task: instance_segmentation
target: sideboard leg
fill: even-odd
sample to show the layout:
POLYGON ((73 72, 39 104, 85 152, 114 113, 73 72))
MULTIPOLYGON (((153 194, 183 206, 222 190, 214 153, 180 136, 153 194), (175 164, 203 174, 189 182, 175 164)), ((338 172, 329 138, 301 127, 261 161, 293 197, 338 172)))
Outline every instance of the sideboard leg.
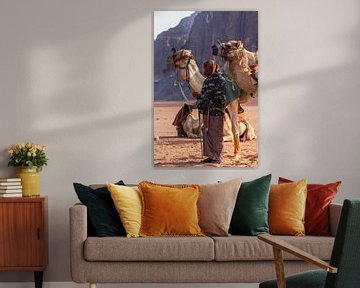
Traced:
POLYGON ((89 288, 96 288, 96 283, 89 283, 89 288))
POLYGON ((43 280, 43 271, 35 271, 34 273, 35 283, 35 287, 38 288, 42 288, 43 280))

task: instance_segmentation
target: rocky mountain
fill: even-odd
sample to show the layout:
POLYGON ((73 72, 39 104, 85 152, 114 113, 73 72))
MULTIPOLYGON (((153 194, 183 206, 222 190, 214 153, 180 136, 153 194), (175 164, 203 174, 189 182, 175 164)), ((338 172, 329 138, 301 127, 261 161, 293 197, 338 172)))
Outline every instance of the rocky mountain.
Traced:
MULTIPOLYGON (((179 88, 173 84, 177 81, 177 75, 174 67, 169 68, 166 62, 167 58, 173 47, 177 50, 183 48, 191 50, 200 68, 206 59, 215 59, 221 64, 220 58, 211 55, 211 46, 219 41, 223 42, 231 40, 241 40, 246 48, 251 51, 258 51, 258 15, 257 11, 198 11, 180 21, 179 25, 161 33, 154 41, 154 101, 164 101, 175 100, 180 101, 184 100, 179 88)), ((186 84, 183 85, 186 95, 191 99, 191 93, 186 84)))
POLYGON ((154 67, 154 79, 157 80, 163 78, 164 72, 166 69, 166 60, 170 52, 173 47, 183 47, 186 42, 193 23, 194 19, 198 12, 194 12, 191 16, 183 18, 177 26, 170 29, 159 34, 154 42, 154 63, 156 63, 154 67))

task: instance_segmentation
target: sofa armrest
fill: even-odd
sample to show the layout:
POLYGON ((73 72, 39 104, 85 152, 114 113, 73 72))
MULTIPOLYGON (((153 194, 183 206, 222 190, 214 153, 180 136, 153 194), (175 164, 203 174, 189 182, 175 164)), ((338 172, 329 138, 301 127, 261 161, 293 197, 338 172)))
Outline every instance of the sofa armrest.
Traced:
POLYGON ((330 235, 334 237, 336 236, 337 229, 340 218, 342 208, 342 204, 332 203, 331 203, 329 207, 329 212, 330 230, 330 235))
POLYGON ((69 211, 70 229, 70 261, 71 275, 74 282, 81 283, 85 282, 86 269, 86 265, 83 252, 83 248, 84 242, 87 238, 87 206, 80 204, 75 204, 74 206, 70 207, 69 211))

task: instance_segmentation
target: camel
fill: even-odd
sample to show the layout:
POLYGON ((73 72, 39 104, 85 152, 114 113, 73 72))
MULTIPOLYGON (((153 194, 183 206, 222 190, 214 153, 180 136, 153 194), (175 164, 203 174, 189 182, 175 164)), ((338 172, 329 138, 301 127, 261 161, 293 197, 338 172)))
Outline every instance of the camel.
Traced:
MULTIPOLYGON (((195 103, 185 103, 181 109, 178 112, 172 124, 176 127, 179 137, 197 138, 202 137, 201 125, 202 121, 202 115, 197 112, 196 105, 195 103)), ((233 138, 231 128, 231 122, 230 118, 227 113, 225 115, 223 131, 223 136, 224 142, 231 142, 233 138)))
POLYGON ((195 104, 189 103, 185 103, 177 113, 173 121, 172 125, 176 126, 178 137, 180 137, 197 138, 202 136, 201 126, 200 122, 199 117, 196 116, 194 112, 195 104))
MULTIPOLYGON (((175 65, 175 67, 179 69, 180 77, 188 82, 193 91, 200 93, 204 82, 205 78, 200 72, 197 64, 192 55, 190 50, 181 49, 177 51, 173 48, 173 53, 169 55, 168 59, 168 63, 175 65)), ((240 148, 239 129, 239 125, 237 121, 238 107, 239 107, 240 99, 241 98, 237 97, 227 104, 227 108, 229 112, 231 123, 231 128, 234 146, 234 159, 239 161, 240 157, 240 148)), ((226 94, 230 94, 234 91, 227 91, 226 94)), ((226 85, 228 87, 226 88, 230 87, 234 85, 226 85)))
MULTIPOLYGON (((201 119, 199 122, 199 117, 195 116, 192 110, 188 115, 182 125, 183 126, 177 126, 179 138, 180 137, 197 138, 202 137, 201 124, 200 126, 201 119)), ((239 133, 240 141, 244 142, 245 141, 250 141, 257 138, 255 131, 251 124, 246 120, 242 120, 239 124, 239 133)), ((231 130, 231 121, 229 116, 226 112, 224 123, 224 134, 223 136, 224 142, 231 142, 233 139, 233 134, 231 130)))
POLYGON ((244 92, 240 98, 240 102, 244 103, 248 102, 251 98, 257 96, 258 88, 257 74, 258 64, 258 52, 251 52, 245 49, 241 41, 232 40, 227 42, 221 43, 212 46, 212 50, 214 56, 220 56, 226 61, 225 66, 226 71, 228 71, 238 85, 244 92))
MULTIPOLYGON (((178 112, 172 124, 176 127, 178 133, 178 137, 197 138, 202 137, 201 125, 202 119, 201 114, 196 113, 195 104, 191 103, 185 103, 181 109, 178 112)), ((239 132, 240 142, 249 141, 257 138, 254 128, 251 125, 246 119, 240 119, 239 124, 239 132)), ((231 121, 228 113, 225 114, 223 135, 224 142, 230 142, 233 140, 231 128, 231 121)))

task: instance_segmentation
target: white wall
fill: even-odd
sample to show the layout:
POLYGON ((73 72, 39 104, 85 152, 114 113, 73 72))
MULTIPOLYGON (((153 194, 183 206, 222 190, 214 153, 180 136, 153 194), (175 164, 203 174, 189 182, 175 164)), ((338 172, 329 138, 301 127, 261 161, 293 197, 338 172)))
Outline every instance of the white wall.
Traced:
MULTIPOLYGON (((339 180, 344 181, 336 201, 341 201, 346 197, 359 197, 360 137, 360 83, 359 79, 360 69, 360 2, 356 0, 339 1, 329 0, 271 0, 246 1, 240 0, 155 1, 85 0, 70 1, 66 0, 40 1, 0 0, 0 176, 13 176, 16 170, 7 166, 6 148, 11 144, 23 141, 31 141, 48 145, 49 166, 41 173, 41 194, 49 196, 49 264, 44 281, 69 281, 68 209, 77 199, 72 187, 74 181, 85 183, 113 181, 123 179, 130 184, 145 179, 169 183, 211 182, 243 176, 247 181, 271 172, 275 182, 279 175, 295 179, 308 176, 310 182, 322 183, 339 180), (261 80, 259 104, 259 169, 177 169, 153 168, 152 127, 152 43, 153 10, 259 10, 259 45, 261 69, 261 80)), ((0 273, 0 281, 32 281, 32 275, 28 273, 0 273)))

